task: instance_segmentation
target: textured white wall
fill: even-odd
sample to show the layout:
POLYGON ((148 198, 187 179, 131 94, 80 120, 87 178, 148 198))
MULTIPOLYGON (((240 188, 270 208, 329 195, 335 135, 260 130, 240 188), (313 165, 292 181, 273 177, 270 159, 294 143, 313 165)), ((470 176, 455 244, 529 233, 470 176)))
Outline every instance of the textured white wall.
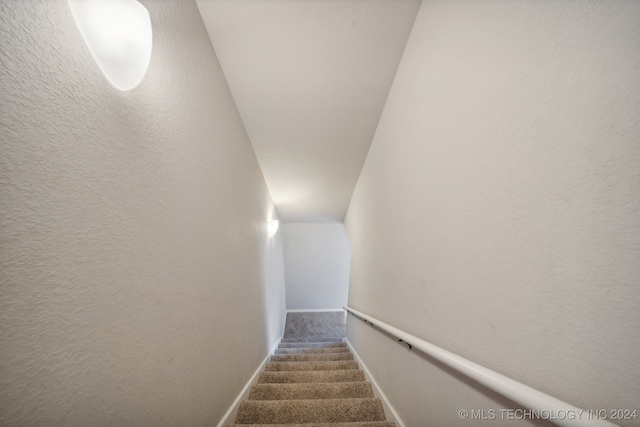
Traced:
POLYGON ((350 255, 350 248, 345 229, 342 223, 287 223, 282 225, 284 252, 287 309, 339 309, 346 305, 348 292, 350 255))
MULTIPOLYGON (((640 409, 640 287, 640 78, 640 2, 617 1, 577 2, 517 1, 423 1, 345 221, 352 251, 350 306, 559 398, 588 409, 640 409)), ((509 403, 462 379, 427 358, 415 354, 350 317, 348 335, 408 426, 469 426, 457 417, 458 409, 498 408, 509 403)), ((638 426, 638 420, 619 423, 638 426)))
POLYGON ((195 4, 190 1, 146 1, 154 28, 153 56, 148 74, 139 87, 131 92, 118 92, 107 83, 85 47, 65 0, 17 1, 0 2, 1 153, 0 158, 0 424, 4 426, 30 425, 89 426, 215 426, 281 333, 284 316, 284 277, 281 236, 267 239, 266 224, 274 209, 251 147, 195 4))

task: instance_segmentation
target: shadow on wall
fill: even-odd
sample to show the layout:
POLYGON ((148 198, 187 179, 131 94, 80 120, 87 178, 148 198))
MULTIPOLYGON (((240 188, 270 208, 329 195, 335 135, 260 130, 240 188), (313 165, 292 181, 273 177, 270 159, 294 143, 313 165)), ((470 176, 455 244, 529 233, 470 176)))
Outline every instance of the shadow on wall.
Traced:
POLYGON ((341 308, 347 304, 349 277, 350 255, 351 250, 343 224, 339 223, 289 223, 282 226, 284 253, 287 310, 322 309, 332 309, 341 308))

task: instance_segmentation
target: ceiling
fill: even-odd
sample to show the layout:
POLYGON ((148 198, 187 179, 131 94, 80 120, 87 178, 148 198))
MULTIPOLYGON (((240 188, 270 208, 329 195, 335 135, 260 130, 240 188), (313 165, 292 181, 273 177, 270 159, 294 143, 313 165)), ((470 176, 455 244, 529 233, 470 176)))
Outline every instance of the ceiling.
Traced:
POLYGON ((262 170, 282 222, 342 222, 373 137, 389 91, 420 4, 419 0, 198 0, 197 4, 262 170))

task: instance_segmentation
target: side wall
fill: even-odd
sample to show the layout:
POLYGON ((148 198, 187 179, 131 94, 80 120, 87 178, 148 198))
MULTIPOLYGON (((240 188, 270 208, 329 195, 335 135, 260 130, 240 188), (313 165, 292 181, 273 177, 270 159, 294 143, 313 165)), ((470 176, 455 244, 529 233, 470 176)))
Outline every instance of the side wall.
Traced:
POLYGON ((258 165, 195 4, 190 1, 146 1, 154 31, 153 57, 146 79, 135 90, 123 93, 109 86, 85 46, 65 0, 8 1, 0 3, 0 107, 3 115, 0 121, 0 424, 4 426, 31 425, 82 426, 215 426, 282 332, 285 310, 281 236, 268 240, 266 226, 274 209, 258 165))
POLYGON ((350 256, 350 248, 344 226, 340 223, 289 223, 281 225, 284 242, 284 251, 287 309, 341 309, 347 302, 350 256))
MULTIPOLYGON (((423 1, 345 220, 352 250, 349 305, 467 358, 585 409, 640 409, 640 310, 640 125, 640 3, 624 1, 573 2, 525 1, 423 1)), ((458 418, 459 409, 497 409, 514 405, 408 349, 350 316, 347 336, 408 426, 467 426, 476 424, 458 418)), ((501 421, 499 417, 491 425, 514 425, 515 421, 501 421)), ((615 422, 637 426, 638 421, 615 422)))

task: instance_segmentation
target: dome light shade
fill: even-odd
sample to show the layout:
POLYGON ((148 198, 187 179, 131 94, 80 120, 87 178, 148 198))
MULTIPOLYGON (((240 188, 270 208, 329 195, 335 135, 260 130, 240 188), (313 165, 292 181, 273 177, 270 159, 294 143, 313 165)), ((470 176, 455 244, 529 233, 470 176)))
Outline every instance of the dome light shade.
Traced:
POLYGON ((150 63, 152 47, 152 30, 150 17, 146 8, 136 0, 68 0, 73 16, 82 36, 97 64, 109 82, 118 89, 124 91, 133 89, 142 81, 150 63))
POLYGON ((268 224, 268 231, 269 237, 273 237, 276 233, 279 227, 279 221, 277 220, 270 220, 268 224))

